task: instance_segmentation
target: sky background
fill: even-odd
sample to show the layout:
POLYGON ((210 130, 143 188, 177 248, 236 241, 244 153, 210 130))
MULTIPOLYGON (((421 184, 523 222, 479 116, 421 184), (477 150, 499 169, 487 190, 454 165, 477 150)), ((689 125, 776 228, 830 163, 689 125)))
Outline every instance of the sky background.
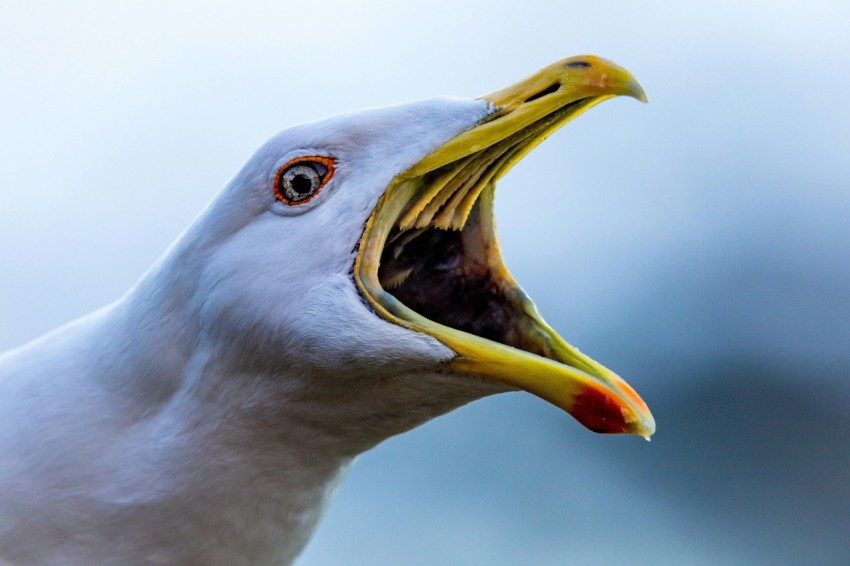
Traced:
POLYGON ((480 401, 379 446, 357 461, 298 565, 437 564, 848 564, 850 553, 850 147, 850 4, 843 2, 428 2, 416 7, 393 2, 99 2, 4 2, 0 14, 0 349, 11 348, 121 296, 266 139, 286 126, 353 109, 441 95, 477 96, 505 86, 560 58, 589 52, 608 58, 631 70, 649 94, 650 105, 623 98, 603 103, 552 136, 500 181, 496 211, 506 263, 563 337, 625 377, 651 405, 659 427, 653 441, 594 435, 545 402, 519 392, 480 401))

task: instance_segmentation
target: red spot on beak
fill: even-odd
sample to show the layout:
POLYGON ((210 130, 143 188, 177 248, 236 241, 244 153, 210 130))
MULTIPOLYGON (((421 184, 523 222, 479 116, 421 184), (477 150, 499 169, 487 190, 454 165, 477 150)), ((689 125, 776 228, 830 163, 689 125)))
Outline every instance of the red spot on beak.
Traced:
POLYGON ((623 415, 623 405, 616 397, 602 389, 588 388, 575 396, 569 413, 583 425, 594 432, 603 433, 627 433, 630 428, 623 415))

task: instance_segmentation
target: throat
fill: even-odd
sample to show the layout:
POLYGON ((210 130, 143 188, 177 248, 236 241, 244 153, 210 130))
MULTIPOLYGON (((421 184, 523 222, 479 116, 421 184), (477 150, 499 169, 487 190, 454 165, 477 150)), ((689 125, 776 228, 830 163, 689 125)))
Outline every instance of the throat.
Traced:
POLYGON ((529 324, 522 303, 526 297, 509 276, 503 264, 494 233, 491 202, 478 199, 462 229, 456 230, 431 227, 405 230, 394 228, 383 250, 378 275, 382 287, 407 307, 432 321, 473 335, 540 355, 546 355, 529 324))
POLYGON ((435 322, 497 342, 510 343, 505 329, 513 327, 514 311, 482 258, 475 256, 465 243, 467 236, 462 231, 444 230, 430 228, 395 234, 396 240, 385 249, 378 275, 386 290, 411 309, 435 322))

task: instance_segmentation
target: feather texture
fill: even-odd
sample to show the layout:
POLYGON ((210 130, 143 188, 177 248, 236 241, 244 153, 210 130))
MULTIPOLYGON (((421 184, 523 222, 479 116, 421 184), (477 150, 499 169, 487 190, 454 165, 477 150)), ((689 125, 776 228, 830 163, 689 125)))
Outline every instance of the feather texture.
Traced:
POLYGON ((114 304, 0 356, 0 562, 50 564, 278 564, 290 562, 304 546, 344 471, 356 455, 384 440, 498 388, 477 380, 462 380, 439 372, 439 365, 454 354, 432 338, 386 322, 369 309, 356 290, 350 274, 356 248, 366 221, 390 179, 456 134, 477 124, 491 110, 481 101, 444 98, 349 114, 288 129, 266 143, 138 284, 114 304), (335 175, 319 195, 303 206, 289 207, 275 200, 271 184, 279 165, 304 154, 330 156, 336 160, 335 175))

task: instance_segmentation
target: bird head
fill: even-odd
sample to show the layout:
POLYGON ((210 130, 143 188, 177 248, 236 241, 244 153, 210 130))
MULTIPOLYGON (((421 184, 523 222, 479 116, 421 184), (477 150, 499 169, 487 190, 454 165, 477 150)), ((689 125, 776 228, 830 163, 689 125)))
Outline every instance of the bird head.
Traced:
POLYGON ((644 91, 628 72, 601 58, 583 56, 562 60, 509 87, 477 99, 441 98, 351 113, 285 130, 263 145, 192 229, 203 260, 197 263, 200 326, 245 366, 308 376, 320 386, 345 380, 389 382, 404 374, 406 387, 446 387, 446 383, 473 384, 477 394, 515 389, 529 391, 563 409, 593 431, 651 436, 656 426, 646 405, 623 379, 566 342, 546 322, 503 264, 494 229, 493 204, 496 181, 551 132, 597 103, 622 94, 645 101, 644 91))

